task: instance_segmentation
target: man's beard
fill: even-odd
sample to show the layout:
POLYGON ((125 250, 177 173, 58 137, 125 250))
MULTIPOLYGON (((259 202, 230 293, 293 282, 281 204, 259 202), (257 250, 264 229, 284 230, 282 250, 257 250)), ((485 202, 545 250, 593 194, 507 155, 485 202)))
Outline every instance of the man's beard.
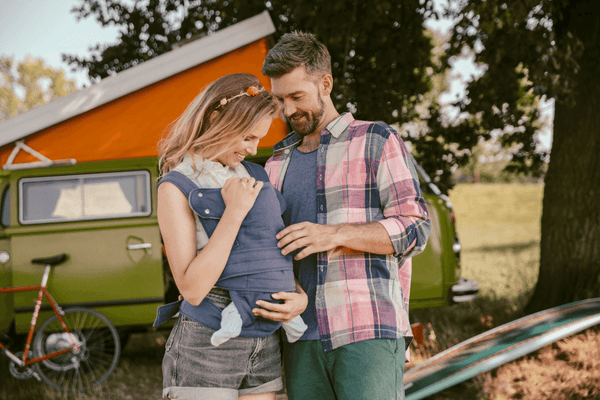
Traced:
POLYGON ((299 111, 291 115, 288 120, 295 133, 302 137, 306 136, 314 132, 318 127, 324 114, 324 104, 323 100, 319 97, 319 107, 318 112, 310 111, 299 111), (304 121, 300 121, 294 122, 293 119, 296 118, 300 118, 304 116, 304 121))

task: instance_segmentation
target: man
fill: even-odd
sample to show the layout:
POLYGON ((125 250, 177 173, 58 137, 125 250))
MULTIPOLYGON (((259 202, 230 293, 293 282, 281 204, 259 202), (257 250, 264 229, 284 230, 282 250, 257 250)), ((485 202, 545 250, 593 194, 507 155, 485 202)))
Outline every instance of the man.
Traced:
MULTIPOLYGON (((408 298, 410 289, 411 257, 424 249, 430 230, 426 207, 409 154, 398 134, 385 123, 358 121, 349 113, 339 115, 330 97, 333 87, 330 56, 327 49, 310 34, 295 32, 286 35, 267 53, 262 72, 271 79, 273 95, 279 100, 283 112, 294 131, 274 147, 274 155, 265 165, 273 185, 282 192, 288 206, 284 216, 287 227, 276 236, 283 254, 294 253, 296 278, 308 297, 308 305, 301 316, 309 328, 297 343, 284 343, 284 364, 289 399, 389 400, 403 398, 402 381, 406 349, 412 336, 408 319, 408 298)), ((260 307, 277 312, 282 306, 261 302, 260 307)), ((257 315, 274 318, 268 310, 254 309, 257 315)))

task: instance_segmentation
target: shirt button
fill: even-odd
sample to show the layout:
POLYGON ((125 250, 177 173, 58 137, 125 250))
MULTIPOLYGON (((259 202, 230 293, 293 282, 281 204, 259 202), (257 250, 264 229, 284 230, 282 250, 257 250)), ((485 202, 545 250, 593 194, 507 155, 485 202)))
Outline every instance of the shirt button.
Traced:
POLYGON ((205 214, 209 214, 210 212, 210 210, 208 209, 206 209, 204 210, 205 214))
POLYGON ((203 195, 200 191, 198 194, 198 197, 203 197, 203 195))

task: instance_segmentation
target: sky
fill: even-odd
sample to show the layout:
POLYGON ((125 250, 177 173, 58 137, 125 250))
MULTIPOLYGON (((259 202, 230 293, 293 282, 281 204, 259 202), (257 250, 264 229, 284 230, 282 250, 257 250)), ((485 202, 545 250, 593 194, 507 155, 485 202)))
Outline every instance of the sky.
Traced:
MULTIPOLYGON (((62 61, 61 53, 85 56, 89 54, 88 48, 98 43, 108 43, 116 41, 118 33, 115 27, 104 28, 92 17, 77 22, 74 15, 69 10, 80 2, 76 0, 0 0, 0 55, 14 56, 16 61, 22 61, 27 55, 43 58, 48 65, 65 70, 67 77, 75 80, 79 87, 88 86, 90 82, 85 71, 71 72, 69 66, 62 61)), ((467 60, 460 60, 454 64, 452 73, 459 78, 450 83, 451 93, 447 93, 439 100, 452 99, 464 92, 465 84, 475 72, 474 64, 467 60)), ((552 141, 552 129, 553 103, 544 103, 541 107, 548 121, 540 137, 544 148, 549 149, 552 141)), ((428 22, 427 27, 442 31, 449 29, 452 24, 448 21, 428 22)))
POLYGON ((116 41, 117 35, 117 29, 113 27, 104 28, 91 17, 78 22, 70 9, 79 2, 72 0, 0 0, 0 55, 13 55, 17 62, 22 60, 28 55, 43 58, 47 64, 55 68, 59 67, 65 70, 69 78, 75 79, 80 87, 84 84, 90 84, 85 72, 72 73, 69 66, 62 62, 61 53, 83 55, 89 54, 88 48, 97 43, 103 43, 116 41))

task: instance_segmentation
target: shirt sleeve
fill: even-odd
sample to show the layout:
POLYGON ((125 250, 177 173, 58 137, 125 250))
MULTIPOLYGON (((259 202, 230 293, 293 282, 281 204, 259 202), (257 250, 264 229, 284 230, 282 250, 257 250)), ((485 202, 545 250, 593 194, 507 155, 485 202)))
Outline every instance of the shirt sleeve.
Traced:
POLYGON ((426 204, 420 189, 418 176, 412 163, 407 149, 398 134, 392 129, 388 127, 390 134, 383 147, 377 172, 377 185, 384 217, 380 222, 389 234, 397 257, 402 265, 402 259, 419 254, 424 250, 430 233, 431 227, 426 204))

